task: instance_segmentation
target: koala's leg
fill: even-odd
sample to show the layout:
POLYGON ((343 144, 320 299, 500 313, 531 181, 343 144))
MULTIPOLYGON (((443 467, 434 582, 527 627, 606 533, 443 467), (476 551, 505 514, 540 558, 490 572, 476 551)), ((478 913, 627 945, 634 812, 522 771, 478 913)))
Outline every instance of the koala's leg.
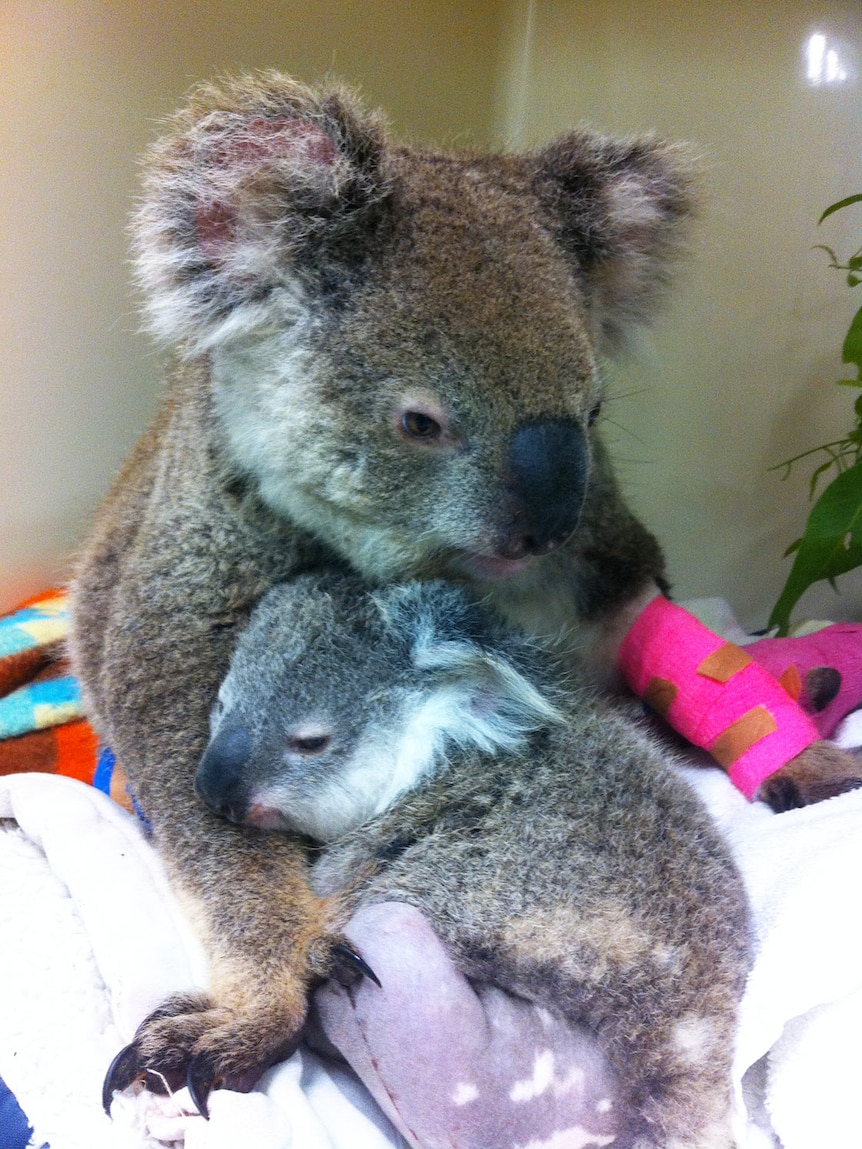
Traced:
MULTIPOLYGON (((469 843, 467 856, 454 850, 451 833, 430 837, 375 881, 371 899, 407 902, 424 914, 461 974, 474 985, 495 986, 553 1019, 554 1032, 585 1027, 594 1035, 617 1086, 595 1101, 611 1098, 618 1149, 731 1149, 731 1071, 737 1009, 748 965, 744 899, 730 864, 710 864, 708 854, 678 855, 668 844, 655 874, 648 858, 632 860, 634 868, 624 894, 602 882, 602 853, 576 861, 578 841, 565 839, 559 856, 552 851, 551 870, 564 875, 567 861, 574 866, 568 892, 538 859, 491 849, 487 868, 481 855, 495 832, 488 826, 481 837, 469 843), (646 873, 642 908, 633 908, 631 887, 638 888, 640 865, 646 873), (679 887, 674 902, 664 904, 661 880, 679 887)), ((535 1052, 536 1087, 552 1110, 564 1099, 560 1120, 567 1120, 571 1063, 561 1058, 539 1059, 529 1021, 517 1016, 511 1024, 525 1027, 514 1047, 535 1052)), ((485 1087, 498 1089, 502 1106, 515 1086, 495 1077, 485 1087)), ((374 939, 356 933, 370 948, 365 955, 375 966, 374 939)), ((451 1037, 442 1043, 444 1060, 458 1046, 451 1037)), ((681 830, 668 811, 667 830, 672 837, 681 830)), ((546 842, 553 812, 546 810, 542 823, 546 842)), ((522 1062, 511 1062, 518 1071, 530 1077, 522 1062)), ((363 909, 348 929, 363 923, 363 909)), ((365 987, 366 1000, 374 1000, 373 987, 365 987)))
POLYGON ((333 1046, 345 1058, 411 1145, 438 1149, 502 1149, 532 1143, 590 1146, 612 1145, 617 1149, 732 1149, 729 1057, 733 1039, 733 1023, 724 1011, 708 1017, 712 1002, 704 1002, 703 1012, 668 1021, 651 988, 627 985, 598 1032, 560 1016, 555 993, 543 1004, 535 1000, 535 980, 498 967, 492 981, 467 976, 418 908, 402 903, 382 902, 362 906, 347 927, 348 935, 379 972, 382 989, 366 981, 350 989, 329 982, 315 993, 310 1041, 324 1052, 333 1046))
POLYGON ((599 1029, 600 1038, 621 1078, 630 1126, 624 1139, 643 1149, 731 1149, 735 1144, 732 1131, 731 1065, 735 1030, 733 1004, 729 997, 704 992, 704 999, 685 1011, 668 1018, 666 1000, 673 1000, 673 990, 663 993, 653 980, 649 986, 634 986, 627 977, 619 1008, 605 1018, 599 1029))

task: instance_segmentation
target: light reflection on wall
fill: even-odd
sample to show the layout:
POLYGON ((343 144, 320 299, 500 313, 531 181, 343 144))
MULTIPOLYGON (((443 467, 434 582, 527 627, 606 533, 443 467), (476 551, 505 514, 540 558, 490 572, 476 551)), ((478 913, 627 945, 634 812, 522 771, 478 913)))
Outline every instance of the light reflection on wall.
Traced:
POLYGON ((826 36, 821 33, 814 33, 808 39, 805 50, 807 82, 812 86, 841 84, 848 79, 848 71, 839 56, 839 51, 837 47, 829 44, 826 36))

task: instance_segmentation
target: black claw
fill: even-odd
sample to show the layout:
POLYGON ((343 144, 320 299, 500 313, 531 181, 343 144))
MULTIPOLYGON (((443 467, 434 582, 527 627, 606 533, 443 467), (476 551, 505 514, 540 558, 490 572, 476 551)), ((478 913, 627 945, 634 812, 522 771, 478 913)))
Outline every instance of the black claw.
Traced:
POLYGON ((216 1073, 211 1057, 205 1053, 197 1053, 190 1061, 186 1077, 186 1082, 190 1096, 194 1104, 205 1119, 209 1119, 208 1099, 212 1090, 221 1084, 221 1079, 216 1073))
POLYGON ((109 1116, 114 1093, 124 1091, 137 1079, 143 1076, 145 1070, 141 1063, 139 1051, 137 1045, 133 1042, 122 1049, 115 1057, 109 1067, 105 1077, 102 1089, 102 1103, 105 1113, 109 1116))
POLYGON ((382 988, 381 982, 373 970, 359 953, 349 945, 341 943, 336 943, 331 948, 331 953, 338 963, 343 963, 351 970, 373 981, 378 987, 382 988))

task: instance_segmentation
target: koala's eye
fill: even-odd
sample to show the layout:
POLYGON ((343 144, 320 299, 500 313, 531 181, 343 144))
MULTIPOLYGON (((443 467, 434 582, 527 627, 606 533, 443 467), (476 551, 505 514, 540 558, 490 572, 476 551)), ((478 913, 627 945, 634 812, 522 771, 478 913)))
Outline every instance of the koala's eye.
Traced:
POLYGON ((328 748, 331 742, 331 738, 327 733, 303 736, 296 736, 289 739, 287 744, 289 752, 307 756, 319 755, 328 748))
POLYGON ((592 428, 595 424, 600 416, 602 409, 602 403, 598 402, 589 413, 587 422, 589 428, 592 428))
POLYGON ((429 441, 437 440, 442 434, 442 427, 432 416, 420 411, 406 411, 403 415, 401 421, 401 428, 409 438, 429 441))

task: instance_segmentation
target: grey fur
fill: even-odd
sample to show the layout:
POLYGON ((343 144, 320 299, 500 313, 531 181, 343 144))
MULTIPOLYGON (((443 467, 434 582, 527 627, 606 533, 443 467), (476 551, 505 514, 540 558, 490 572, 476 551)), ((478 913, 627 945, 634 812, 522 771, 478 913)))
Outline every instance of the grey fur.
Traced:
POLYGON ((218 804, 216 776, 259 817, 262 803, 294 829, 315 835, 321 809, 350 777, 373 747, 384 775, 394 761, 411 715, 424 708, 431 715, 413 779, 369 820, 365 789, 341 824, 346 836, 330 842, 312 877, 317 892, 341 899, 346 914, 371 901, 405 901, 425 913, 468 977, 499 986, 595 1031, 620 1081, 623 1114, 616 1144, 685 1149, 725 1149, 733 1143, 730 1126, 730 1073, 736 1012, 748 967, 748 920, 743 884, 708 816, 643 730, 555 673, 547 656, 504 630, 450 585, 434 583, 389 588, 371 595, 356 580, 312 578, 267 593, 237 647, 198 778, 204 793, 218 804), (247 731, 246 756, 225 763, 217 744, 225 729, 247 731), (326 733, 328 742, 297 751, 296 736, 307 729, 326 733))

